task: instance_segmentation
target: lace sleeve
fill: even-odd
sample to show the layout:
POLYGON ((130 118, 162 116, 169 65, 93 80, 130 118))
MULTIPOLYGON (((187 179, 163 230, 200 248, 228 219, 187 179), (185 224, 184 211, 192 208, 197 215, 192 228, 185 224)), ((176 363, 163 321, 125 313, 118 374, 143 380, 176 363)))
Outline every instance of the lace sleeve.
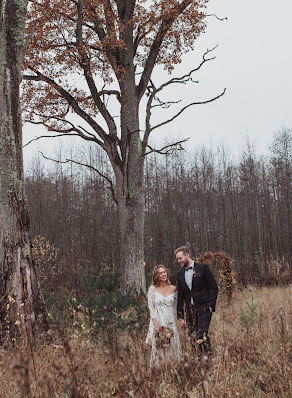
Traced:
POLYGON ((150 287, 148 291, 148 306, 150 313, 150 318, 152 319, 156 319, 157 317, 157 313, 155 307, 155 290, 154 286, 150 286, 150 287))

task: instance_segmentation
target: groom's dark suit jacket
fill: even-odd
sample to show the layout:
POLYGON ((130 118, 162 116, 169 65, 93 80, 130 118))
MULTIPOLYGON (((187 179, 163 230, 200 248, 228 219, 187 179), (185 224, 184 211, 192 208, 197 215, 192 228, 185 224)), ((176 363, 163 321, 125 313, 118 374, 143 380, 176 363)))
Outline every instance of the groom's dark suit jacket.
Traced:
POLYGON ((185 281, 185 272, 193 272, 192 270, 186 271, 183 267, 177 274, 178 299, 177 306, 178 319, 184 319, 184 310, 183 306, 185 301, 188 320, 190 321, 192 317, 191 304, 191 297, 193 298, 193 302, 195 307, 198 312, 205 311, 210 307, 215 311, 216 303, 218 292, 218 286, 214 277, 208 265, 203 263, 194 263, 194 269, 195 273, 192 280, 192 289, 190 290, 185 281))

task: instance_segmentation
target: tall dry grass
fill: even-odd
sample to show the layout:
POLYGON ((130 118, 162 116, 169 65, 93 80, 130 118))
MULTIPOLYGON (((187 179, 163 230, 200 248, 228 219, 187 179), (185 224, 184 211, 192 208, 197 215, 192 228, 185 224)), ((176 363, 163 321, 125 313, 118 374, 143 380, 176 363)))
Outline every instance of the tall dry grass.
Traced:
POLYGON ((214 351, 211 361, 192 354, 186 332, 181 332, 181 339, 184 350, 184 358, 182 362, 172 364, 154 371, 149 368, 149 349, 144 345, 145 334, 138 336, 129 334, 120 336, 119 350, 111 353, 101 339, 91 340, 85 331, 78 335, 68 335, 65 331, 55 332, 52 345, 41 344, 33 352, 21 349, 0 351, 0 398, 7 398, 56 398, 150 397, 189 398, 210 397, 214 398, 255 397, 292 397, 292 376, 291 372, 292 354, 292 286, 259 289, 249 288, 236 292, 233 302, 229 305, 223 297, 219 297, 217 310, 213 318, 210 333, 214 351), (252 295, 257 305, 255 311, 257 316, 250 323, 240 319, 242 307, 249 314, 246 300, 250 303, 252 295))

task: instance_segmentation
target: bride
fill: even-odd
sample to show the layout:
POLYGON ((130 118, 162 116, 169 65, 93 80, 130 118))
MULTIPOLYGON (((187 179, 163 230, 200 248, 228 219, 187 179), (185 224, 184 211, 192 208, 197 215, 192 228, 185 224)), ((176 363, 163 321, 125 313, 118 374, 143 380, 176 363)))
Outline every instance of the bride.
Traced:
POLYGON ((181 348, 176 326, 176 310, 177 296, 176 287, 170 283, 166 269, 164 265, 159 265, 154 268, 152 278, 153 282, 148 291, 148 305, 150 313, 150 322, 148 332, 146 339, 146 344, 151 344, 152 350, 151 349, 150 366, 157 366, 169 360, 179 360, 181 356, 181 348))

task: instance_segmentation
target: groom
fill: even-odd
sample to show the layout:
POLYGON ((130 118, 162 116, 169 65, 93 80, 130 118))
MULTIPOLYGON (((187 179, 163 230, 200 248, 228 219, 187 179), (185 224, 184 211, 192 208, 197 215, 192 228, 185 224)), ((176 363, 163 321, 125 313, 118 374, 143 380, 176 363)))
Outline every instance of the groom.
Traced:
POLYGON ((179 321, 182 328, 186 327, 185 320, 185 309, 186 315, 187 325, 191 339, 192 346, 194 347, 196 342, 199 346, 201 351, 207 353, 211 353, 211 346, 208 331, 211 320, 212 314, 215 310, 216 303, 218 292, 218 287, 215 279, 207 264, 199 263, 195 263, 191 258, 190 250, 185 245, 175 250, 174 253, 181 269, 177 274, 178 300, 177 305, 177 312, 179 321), (185 303, 185 308, 183 307, 185 303))

